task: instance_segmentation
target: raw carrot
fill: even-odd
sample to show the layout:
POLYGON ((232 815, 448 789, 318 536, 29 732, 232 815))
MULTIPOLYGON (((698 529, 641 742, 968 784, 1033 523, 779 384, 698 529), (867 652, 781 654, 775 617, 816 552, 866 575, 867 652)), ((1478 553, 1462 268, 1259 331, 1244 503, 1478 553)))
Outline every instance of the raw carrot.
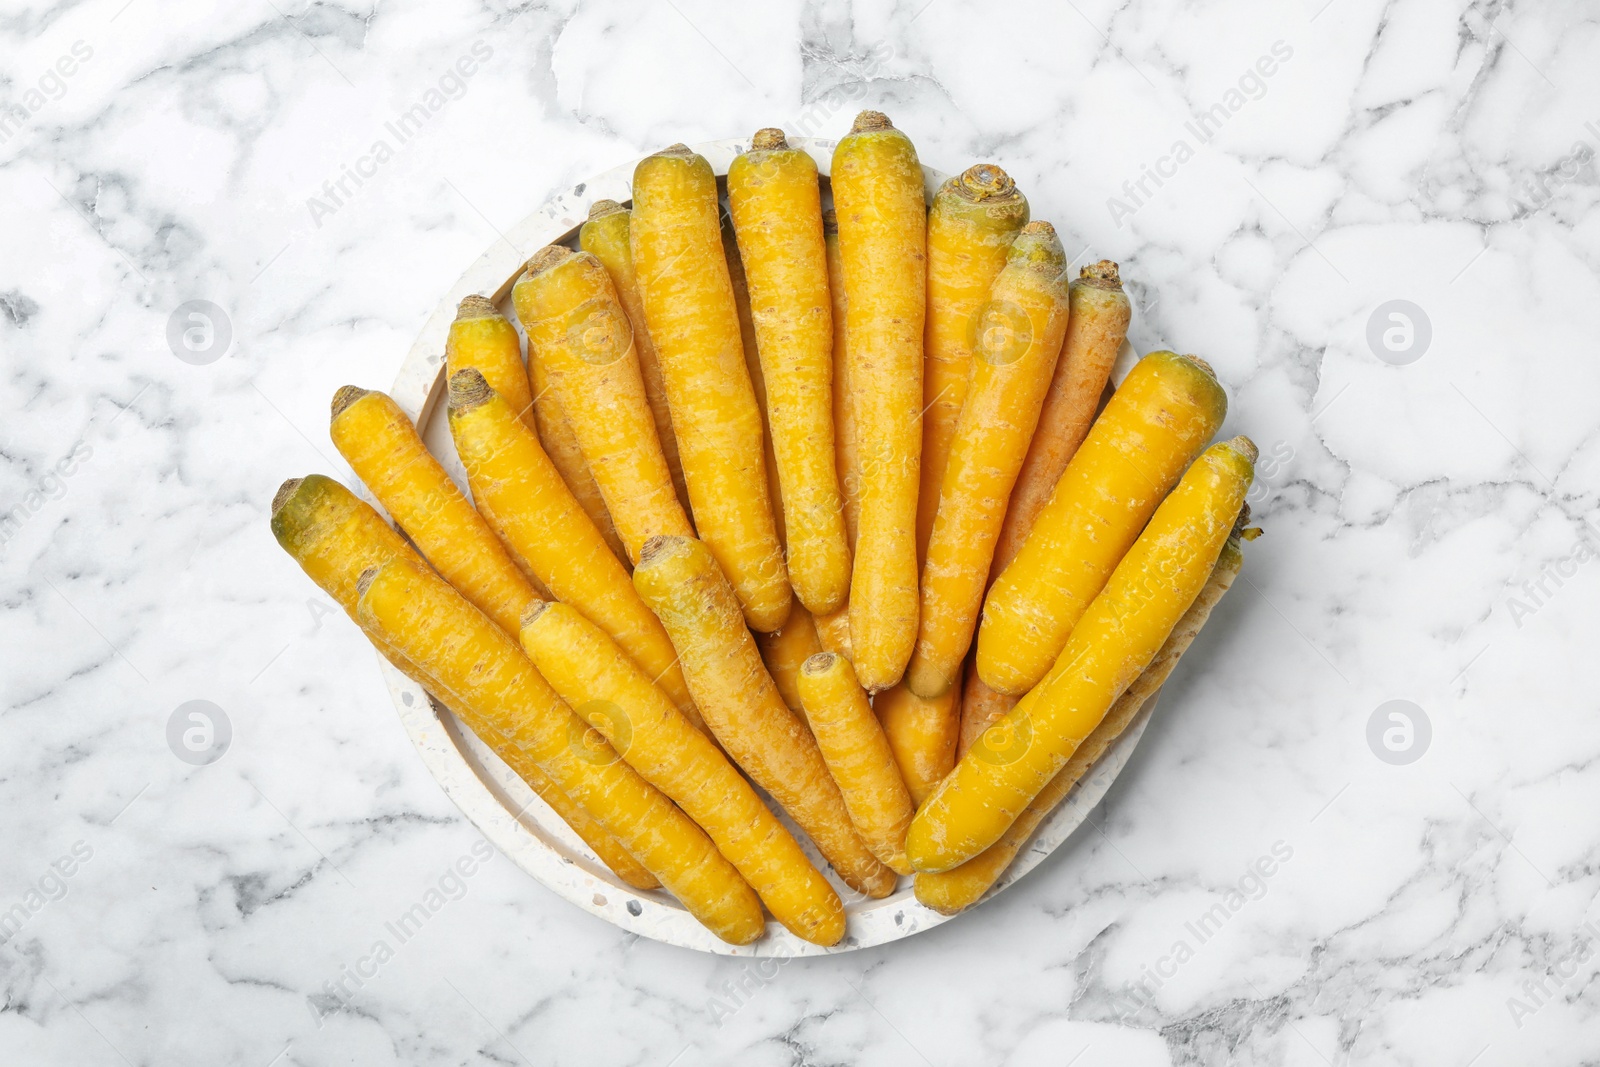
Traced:
POLYGON ((605 502, 630 561, 635 561, 644 542, 656 534, 692 535, 693 530, 674 489, 646 395, 630 322, 601 261, 586 252, 574 253, 560 245, 550 245, 534 257, 513 289, 513 301, 529 339, 530 355, 547 374, 562 411, 605 502))
POLYGON ((433 573, 409 560, 396 559, 364 573, 358 611, 361 621, 435 677, 457 698, 456 714, 480 736, 498 733, 528 753, 548 776, 622 842, 700 922, 729 943, 749 944, 765 931, 759 898, 701 829, 624 761, 594 757, 573 743, 587 728, 551 689, 513 640, 433 573))
POLYGON ((579 242, 581 249, 594 255, 605 265, 630 321, 641 374, 663 456, 668 465, 682 508, 689 509, 689 499, 658 356, 649 334, 630 249, 630 211, 614 200, 604 199, 591 205, 588 219, 580 229, 579 242))
POLYGON ((1144 357, 1129 373, 1065 469, 1049 501, 1014 560, 995 580, 988 594, 978 638, 977 666, 985 683, 999 692, 1020 696, 1037 683, 1058 656, 1078 620, 1170 488, 1223 421, 1227 398, 1208 365, 1195 357, 1157 351, 1144 357))
POLYGON ((850 579, 850 558, 833 451, 832 379, 832 321, 817 165, 806 152, 789 147, 781 130, 764 128, 753 137, 751 150, 736 157, 728 170, 729 207, 748 284, 755 335, 767 394, 765 410, 777 469, 789 576, 797 598, 812 613, 828 613, 844 602, 850 579))
POLYGON ((602 535, 610 550, 620 559, 627 559, 626 550, 607 509, 602 495, 564 412, 547 370, 537 359, 529 359, 528 371, 532 388, 537 435, 541 446, 580 505, 602 535))
POLYGON ((846 303, 838 241, 837 215, 831 209, 823 212, 823 217, 829 288, 831 301, 833 339, 832 356, 832 387, 835 436, 835 463, 849 548, 854 553, 858 533, 860 468, 854 418, 849 395, 849 361, 846 343, 846 303))
POLYGON ((1045 683, 1034 688, 1002 719, 990 727, 919 812, 908 833, 907 854, 917 871, 945 872, 973 858, 994 844, 1063 767, 1123 693, 1150 664, 1208 580, 1242 508, 1258 451, 1247 438, 1237 437, 1205 451, 1159 508, 1076 626, 1045 683), (1008 739, 1002 747, 991 743, 991 735, 1008 739))
POLYGON ((1012 492, 996 550, 992 573, 997 576, 1015 556, 1049 498, 1065 467, 1088 433, 1119 350, 1125 338, 1131 314, 1130 302, 1121 285, 1117 264, 1104 260, 1082 268, 1070 291, 1071 312, 1061 354, 1027 455, 1012 492))
POLYGON ((971 364, 970 384, 948 452, 937 512, 924 563, 917 649, 907 670, 907 685, 928 700, 943 695, 955 682, 970 644, 986 588, 994 548, 1015 478, 1026 454, 1069 322, 1066 256, 1051 224, 1036 220, 1025 225, 1011 246, 1006 265, 994 279, 971 364))
POLYGON ((391 398, 382 393, 344 385, 333 396, 330 435, 336 447, 381 504, 446 580, 511 634, 516 634, 522 609, 538 595, 489 526, 426 447, 409 418, 391 398))
POLYGON ((769 503, 779 544, 787 552, 787 535, 782 493, 769 415, 769 402, 763 368, 760 358, 746 274, 731 223, 725 220, 720 231, 739 323, 743 355, 762 422, 764 470, 769 503))
POLYGON ((711 731, 737 763, 793 817, 848 885, 870 897, 883 897, 894 889, 895 874, 876 859, 852 824, 843 799, 807 726, 784 704, 761 661, 752 637, 742 622, 738 601, 707 547, 694 539, 662 537, 649 542, 634 573, 634 584, 665 625, 679 653, 695 699, 711 731))
POLYGON ((634 171, 631 246, 650 334, 657 345, 697 529, 734 586, 749 626, 762 632, 780 628, 793 601, 760 460, 764 446, 761 415, 743 356, 738 316, 721 239, 716 181, 706 160, 680 145, 644 159, 634 171))
POLYGON ((668 636, 638 596, 620 559, 612 553, 532 434, 516 418, 478 373, 468 369, 452 377, 449 384, 449 421, 453 438, 476 497, 490 502, 509 540, 531 563, 552 593, 606 631, 693 721, 699 719, 668 636))
POLYGON ((954 686, 942 696, 930 700, 919 697, 902 682, 874 696, 874 709, 881 723, 895 760, 915 805, 920 807, 955 766, 960 717, 959 686, 954 686))
MULTIPOLYGON (((271 526, 277 541, 302 568, 360 627, 357 609, 359 576, 365 570, 399 557, 422 564, 416 553, 372 507, 335 481, 317 474, 284 482, 272 501, 271 526)), ((659 888, 659 882, 623 848, 619 842, 559 788, 520 750, 496 736, 484 739, 496 753, 622 880, 641 890, 659 888)), ((398 651, 362 628, 379 652, 405 674, 448 702, 453 700, 443 686, 398 651)))
POLYGON ((851 364, 849 386, 861 454, 860 514, 850 596, 854 665, 862 685, 875 692, 899 681, 916 642, 919 589, 915 532, 922 432, 921 425, 926 233, 924 177, 911 141, 877 111, 858 114, 850 134, 840 141, 832 158, 831 181, 839 227, 839 244, 846 299, 846 339, 851 364))
POLYGON ((803 663, 813 655, 823 650, 813 617, 800 604, 796 604, 782 628, 769 634, 756 634, 756 641, 763 661, 785 704, 793 711, 801 714, 802 708, 798 683, 798 674, 803 663))
POLYGON ((847 659, 852 659, 853 649, 851 641, 849 603, 829 615, 813 617, 821 650, 833 652, 847 659))
POLYGON ((1209 579, 1151 662, 1122 695, 1045 788, 1034 798, 994 845, 959 866, 938 874, 918 874, 913 885, 919 902, 943 914, 954 914, 977 901, 1002 875, 1043 820, 1070 794, 1073 788, 1125 730, 1160 689, 1238 573, 1242 562, 1239 537, 1233 535, 1226 543, 1209 579))
MULTIPOLYGON (((500 314, 492 301, 482 295, 469 295, 461 300, 446 339, 446 376, 469 367, 479 370, 492 387, 503 396, 531 430, 536 428, 527 370, 522 358, 521 341, 514 326, 500 314)), ((513 549, 506 545, 507 552, 540 598, 548 598, 549 594, 532 569, 513 549)), ((480 500, 473 504, 504 546, 505 539, 491 510, 480 500)))
POLYGON ((822 945, 833 945, 844 935, 845 919, 841 902, 824 877, 808 861, 798 843, 777 820, 720 750, 678 711, 669 698, 646 677, 605 633, 565 604, 537 602, 525 616, 521 640, 524 649, 561 698, 608 741, 620 756, 699 824, 756 891, 778 921, 800 938, 822 945))
POLYGON ((923 442, 918 514, 918 560, 925 560, 943 482, 945 467, 967 391, 972 354, 984 327, 982 313, 990 298, 990 287, 1006 263, 1008 247, 1029 218, 1029 204, 1006 172, 993 164, 979 164, 944 182, 932 201, 927 221, 927 307, 923 393, 923 442))
POLYGON ((882 730, 848 660, 829 652, 820 652, 804 662, 798 680, 805 716, 829 770, 841 793, 855 827, 876 858, 898 874, 911 874, 904 850, 905 833, 913 814, 913 805, 882 730))

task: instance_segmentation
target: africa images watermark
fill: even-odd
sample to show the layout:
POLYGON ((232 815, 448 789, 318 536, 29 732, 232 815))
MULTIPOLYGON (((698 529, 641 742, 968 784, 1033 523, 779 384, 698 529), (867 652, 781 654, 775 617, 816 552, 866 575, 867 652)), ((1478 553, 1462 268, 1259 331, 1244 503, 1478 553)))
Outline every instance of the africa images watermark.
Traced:
POLYGON ((1138 178, 1125 181, 1122 186, 1123 197, 1109 197, 1106 205, 1112 221, 1120 229, 1124 221, 1153 199, 1157 191, 1178 174, 1180 168, 1196 156, 1199 146, 1209 143, 1232 117, 1237 114, 1250 102, 1262 99, 1268 91, 1268 82, 1294 55, 1294 48, 1280 39, 1239 76, 1235 85, 1224 92, 1219 100, 1185 123, 1183 128, 1189 136, 1177 138, 1166 153, 1157 158, 1153 164, 1142 164, 1138 178))
POLYGON ((16 101, 0 104, 0 145, 6 144, 26 129, 28 125, 49 103, 60 100, 69 90, 68 82, 94 55, 94 48, 83 40, 77 40, 27 87, 16 101))
POLYGON ((94 855, 93 849, 86 841, 80 840, 72 845, 69 852, 52 861, 41 876, 32 883, 19 901, 0 913, 0 946, 8 943, 40 912, 50 904, 67 896, 69 888, 68 882, 94 855))
POLYGON ((1581 566, 1600 555, 1600 530, 1585 519, 1577 545, 1570 552, 1544 564, 1536 577, 1523 581, 1520 588, 1524 597, 1508 596, 1506 606, 1516 629, 1522 629, 1524 619, 1534 614, 1548 603, 1567 581, 1577 574, 1581 566))
POLYGON ((94 454, 92 445, 81 440, 73 449, 56 462, 24 496, 19 502, 0 514, 0 547, 4 547, 17 535, 25 524, 52 502, 62 499, 68 492, 68 482, 94 454))
POLYGON ((1600 939, 1600 930, 1593 921, 1585 921, 1581 929, 1593 937, 1581 937, 1571 949, 1551 964, 1544 975, 1537 979, 1529 978, 1520 986, 1523 997, 1507 997, 1506 1007, 1516 1028, 1520 1030, 1528 1019, 1557 997, 1576 977, 1582 965, 1595 955, 1596 939, 1600 939))
POLYGON ((352 200, 360 189, 437 115, 450 103, 466 96, 469 80, 495 55, 492 46, 480 39, 442 75, 420 95, 417 101, 384 123, 385 136, 378 137, 364 153, 351 162, 342 164, 339 173, 324 182, 321 196, 313 195, 305 201, 312 223, 320 230, 324 219, 336 213, 352 200))
POLYGON ((1268 882, 1294 855, 1294 848, 1282 839, 1272 843, 1268 853, 1260 856, 1247 865, 1245 873, 1229 888, 1221 900, 1184 925, 1185 936, 1178 938, 1167 952, 1152 963, 1144 965, 1137 980, 1127 984, 1121 992, 1112 996, 1112 1008, 1123 1021, 1145 1008, 1152 1007, 1160 990, 1197 954, 1198 949, 1214 939, 1223 927, 1249 903, 1263 899, 1269 890, 1268 882))
POLYGON ((341 969, 337 977, 325 980, 319 993, 308 996, 308 1002, 318 1029, 328 1019, 341 1013, 350 1007, 357 993, 380 973, 384 965, 394 958, 398 948, 412 940, 431 919, 453 902, 463 899, 469 890, 468 882, 496 853, 487 840, 479 839, 471 845, 469 851, 447 866, 421 897, 393 919, 384 923, 384 935, 377 938, 367 952, 341 969))

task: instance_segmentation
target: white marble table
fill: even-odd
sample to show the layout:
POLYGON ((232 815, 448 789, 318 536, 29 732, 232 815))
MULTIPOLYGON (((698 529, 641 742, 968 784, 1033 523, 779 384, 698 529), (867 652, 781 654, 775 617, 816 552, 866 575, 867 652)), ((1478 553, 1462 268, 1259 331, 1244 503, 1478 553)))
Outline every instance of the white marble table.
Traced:
POLYGON ((1147 2, 823 4, 642 3, 318 5, 12 1, 0 17, 0 387, 0 811, 0 1062, 7 1064, 971 1064, 1580 1064, 1600 1050, 1598 629, 1600 225, 1593 154, 1600 146, 1600 13, 1592 3, 1473 5, 1371 0, 1215 6, 1147 2), (558 187, 666 144, 736 135, 766 124, 837 137, 863 105, 887 109, 934 167, 1001 161, 1085 258, 1118 259, 1138 301, 1133 342, 1205 354, 1231 390, 1227 433, 1251 433, 1265 456, 1245 574, 1174 679, 1134 759, 1086 829, 1001 899, 934 931, 885 948, 781 965, 712 958, 637 940, 567 905, 485 846, 432 782, 401 732, 371 652, 271 541, 265 512, 280 479, 313 470, 348 475, 325 436, 326 400, 342 382, 384 386, 436 298, 504 228, 558 187), (195 766, 180 736, 193 700, 229 731, 222 758, 195 766), (183 337, 190 300, 214 303, 227 329, 183 337))

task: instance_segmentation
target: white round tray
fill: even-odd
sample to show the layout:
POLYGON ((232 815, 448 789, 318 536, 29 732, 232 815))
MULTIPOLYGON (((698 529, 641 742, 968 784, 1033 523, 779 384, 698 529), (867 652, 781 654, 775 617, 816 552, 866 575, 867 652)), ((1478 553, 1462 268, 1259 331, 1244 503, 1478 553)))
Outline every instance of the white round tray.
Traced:
MULTIPOLYGON (((808 944, 769 920, 766 936, 750 946, 732 946, 715 937, 664 891, 640 892, 618 879, 520 779, 423 689, 379 658, 402 724, 430 772, 470 821, 509 858, 549 888, 590 913, 631 932, 680 947, 733 956, 801 956, 845 952, 901 939, 948 920, 914 900, 910 878, 903 878, 892 896, 872 901, 850 891, 828 870, 846 905, 849 926, 845 938, 831 949, 808 944)), ((431 450, 465 488, 465 482, 439 402, 445 393, 443 344, 461 298, 473 294, 488 295, 515 322, 508 295, 528 256, 550 243, 573 243, 592 203, 604 198, 630 202, 633 162, 604 173, 555 196, 494 242, 446 293, 411 347, 390 394, 417 423, 431 450)), ((1131 756, 1155 705, 1153 698, 1066 800, 1046 820, 985 898, 989 900, 1035 867, 1080 826, 1131 756)), ((748 140, 731 139, 693 145, 721 178, 736 155, 749 148, 748 140)), ((809 152, 826 178, 836 141, 794 137, 790 143, 809 152)), ((1113 374, 1118 382, 1136 357, 1125 342, 1113 374)), ((930 201, 946 174, 923 167, 930 201)), ((816 863, 825 870, 807 838, 796 833, 816 863)))

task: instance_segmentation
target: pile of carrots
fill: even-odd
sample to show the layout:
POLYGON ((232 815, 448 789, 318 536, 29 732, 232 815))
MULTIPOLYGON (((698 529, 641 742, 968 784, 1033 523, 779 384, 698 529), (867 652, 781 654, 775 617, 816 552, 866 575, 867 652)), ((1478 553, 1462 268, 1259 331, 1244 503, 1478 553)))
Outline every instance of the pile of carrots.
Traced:
POLYGON ((727 216, 709 163, 680 144, 642 160, 634 173, 632 206, 597 202, 575 243, 539 250, 510 292, 520 331, 484 296, 462 299, 446 345, 449 425, 471 498, 428 451, 408 415, 387 395, 346 385, 332 398, 332 441, 395 525, 339 483, 318 474, 285 482, 271 504, 278 542, 392 663, 443 701, 630 886, 665 889, 720 939, 743 945, 763 936, 766 913, 801 939, 832 946, 847 933, 842 899, 756 789, 782 808, 852 891, 882 898, 909 874, 920 902, 949 915, 975 902, 994 884, 1031 834, 1158 689, 1239 570, 1256 448, 1243 436, 1207 447, 1227 411, 1223 389, 1202 359, 1161 351, 1144 356, 1101 407, 1131 312, 1114 263, 1098 262, 1071 280, 1061 242, 1000 167, 981 164, 946 182, 929 205, 913 143, 882 114, 864 111, 832 155, 830 212, 815 162, 773 129, 760 130, 726 175, 727 216))

